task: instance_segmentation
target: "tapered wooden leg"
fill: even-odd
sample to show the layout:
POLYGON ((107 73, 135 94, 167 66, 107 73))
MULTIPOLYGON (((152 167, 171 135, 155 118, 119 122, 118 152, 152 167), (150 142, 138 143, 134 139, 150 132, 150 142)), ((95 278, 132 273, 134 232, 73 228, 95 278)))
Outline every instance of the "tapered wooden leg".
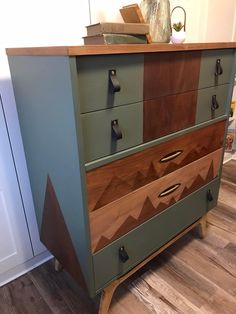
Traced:
POLYGON ((103 292, 102 292, 99 309, 99 314, 106 314, 108 313, 111 302, 114 292, 119 284, 119 282, 113 282, 115 283, 111 283, 108 287, 104 288, 103 292))
POLYGON ((206 236, 207 222, 207 215, 204 215, 199 221, 199 225, 197 227, 197 231, 198 235, 200 238, 204 238, 206 236))
POLYGON ((57 271, 58 272, 62 270, 62 266, 59 261, 55 258, 54 261, 54 267, 55 271, 57 271))

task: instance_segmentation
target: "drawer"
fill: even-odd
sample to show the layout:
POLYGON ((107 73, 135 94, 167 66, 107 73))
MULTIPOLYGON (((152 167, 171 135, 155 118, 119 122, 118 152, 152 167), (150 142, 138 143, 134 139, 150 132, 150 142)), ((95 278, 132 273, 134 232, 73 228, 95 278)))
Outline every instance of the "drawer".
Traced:
POLYGON ((196 124, 216 118, 227 114, 228 106, 227 102, 228 100, 229 84, 224 84, 226 85, 222 85, 204 89, 198 91, 197 107, 196 116, 196 124))
POLYGON ((163 143, 146 149, 142 151, 121 159, 112 162, 104 166, 91 170, 86 173, 88 204, 89 211, 95 210, 145 185, 202 157, 222 147, 223 145, 226 121, 224 120, 206 127, 188 133, 163 143))
POLYGON ((144 57, 144 100, 152 99, 163 96, 186 92, 198 89, 199 76, 201 59, 201 51, 180 51, 178 52, 146 53, 144 57))
POLYGON ((218 175, 219 168, 222 156, 222 148, 198 160, 191 163, 184 167, 179 169, 144 186, 136 191, 132 192, 121 198, 94 211, 89 213, 92 250, 94 252, 99 250, 128 232, 165 209, 212 180, 218 175))
POLYGON ((98 292, 107 284, 112 280, 124 274, 166 243, 206 213, 207 210, 216 206, 219 187, 219 179, 214 180, 164 211, 161 214, 157 215, 140 226, 93 255, 93 259, 95 278, 95 288, 98 292), (124 264, 119 258, 119 249, 123 246, 128 254, 129 258, 124 264), (208 201, 207 194, 210 189, 213 199, 212 201, 208 201))
POLYGON ((179 94, 166 96, 144 101, 144 119, 143 132, 144 142, 147 142, 189 127, 193 126, 195 123, 196 108, 197 100, 197 90, 193 91, 179 94))
POLYGON ((232 74, 234 55, 234 49, 228 49, 226 50, 213 50, 203 51, 202 54, 200 71, 199 84, 199 88, 203 88, 213 86, 229 83, 232 79, 232 74))
POLYGON ((136 103, 124 106, 121 106, 111 109, 104 110, 83 114, 81 116, 84 144, 84 153, 85 163, 117 152, 142 143, 143 131, 143 102, 136 103), (121 134, 123 138, 119 138, 121 134))
POLYGON ((77 65, 79 89, 80 111, 82 113, 103 109, 110 108, 121 105, 138 102, 143 100, 143 54, 129 54, 127 55, 116 55, 94 56, 82 56, 77 59, 77 65), (115 70, 115 75, 110 75, 109 70, 115 70), (115 88, 117 83, 120 87, 119 91, 115 88))

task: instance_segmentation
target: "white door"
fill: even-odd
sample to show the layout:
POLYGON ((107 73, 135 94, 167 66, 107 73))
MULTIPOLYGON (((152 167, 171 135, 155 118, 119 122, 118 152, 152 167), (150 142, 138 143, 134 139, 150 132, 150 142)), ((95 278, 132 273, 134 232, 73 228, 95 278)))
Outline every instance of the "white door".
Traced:
POLYGON ((33 253, 26 221, 16 174, 7 131, 3 111, 2 103, 0 97, 0 275, 18 265, 19 265, 33 257, 33 253))

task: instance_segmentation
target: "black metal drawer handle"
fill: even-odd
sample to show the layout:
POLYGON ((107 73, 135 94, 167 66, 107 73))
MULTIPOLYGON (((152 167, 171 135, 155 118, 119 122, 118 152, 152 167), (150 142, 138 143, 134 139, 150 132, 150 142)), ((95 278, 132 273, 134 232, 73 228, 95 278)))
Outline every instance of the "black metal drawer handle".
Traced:
POLYGON ((118 123, 118 119, 113 120, 111 122, 112 134, 112 138, 116 140, 122 139, 123 135, 118 123))
POLYGON ((115 69, 111 69, 110 71, 109 69, 109 84, 111 88, 112 93, 119 92, 121 88, 120 85, 119 81, 118 80, 116 75, 116 71, 115 69))
POLYGON ((223 74, 223 69, 221 65, 221 59, 217 59, 216 61, 215 72, 215 76, 218 76, 223 74))
POLYGON ((207 199, 209 202, 213 201, 214 198, 213 198, 210 188, 207 192, 207 199))
POLYGON ((172 152, 168 154, 161 158, 159 162, 163 163, 166 162, 167 162, 176 158, 184 152, 182 150, 178 150, 173 152, 172 152))
POLYGON ((125 246, 123 246, 119 248, 119 256, 120 260, 124 263, 129 259, 129 257, 124 247, 125 246))
POLYGON ((181 183, 177 183, 179 184, 176 184, 166 189, 160 193, 158 197, 163 197, 168 195, 172 193, 178 189, 180 187, 181 183))
POLYGON ((212 99, 211 110, 214 111, 219 108, 219 104, 217 100, 216 95, 212 95, 212 99))

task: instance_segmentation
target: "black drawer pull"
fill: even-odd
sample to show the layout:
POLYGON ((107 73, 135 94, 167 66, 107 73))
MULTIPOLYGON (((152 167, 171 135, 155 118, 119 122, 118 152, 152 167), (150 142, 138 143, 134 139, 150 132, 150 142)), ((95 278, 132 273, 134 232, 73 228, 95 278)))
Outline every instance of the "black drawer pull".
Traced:
POLYGON ((118 123, 118 119, 113 120, 111 122, 112 134, 112 138, 116 140, 122 139, 122 132, 120 128, 118 123))
POLYGON ((182 150, 178 150, 173 152, 172 152, 168 154, 161 158, 159 162, 163 163, 166 162, 167 162, 176 158, 181 154, 184 152, 182 150))
POLYGON ((212 195, 211 190, 208 190, 207 193, 207 200, 210 202, 214 200, 212 199, 214 199, 212 195))
POLYGON ((119 248, 119 256, 120 260, 124 263, 129 259, 129 257, 124 247, 125 246, 123 246, 119 248))
POLYGON ((166 189, 162 192, 160 193, 158 197, 163 197, 168 195, 172 193, 178 189, 180 187, 181 183, 177 183, 179 184, 176 184, 166 189))
POLYGON ((116 74, 116 70, 114 69, 110 70, 109 71, 109 84, 111 88, 112 93, 119 92, 121 88, 120 85, 120 84, 117 78, 116 74))
POLYGON ((214 111, 219 108, 219 104, 217 100, 216 95, 212 95, 212 99, 211 110, 214 111))
POLYGON ((218 76, 223 74, 223 70, 221 64, 221 59, 217 59, 216 62, 215 71, 216 69, 215 74, 215 76, 218 76))

